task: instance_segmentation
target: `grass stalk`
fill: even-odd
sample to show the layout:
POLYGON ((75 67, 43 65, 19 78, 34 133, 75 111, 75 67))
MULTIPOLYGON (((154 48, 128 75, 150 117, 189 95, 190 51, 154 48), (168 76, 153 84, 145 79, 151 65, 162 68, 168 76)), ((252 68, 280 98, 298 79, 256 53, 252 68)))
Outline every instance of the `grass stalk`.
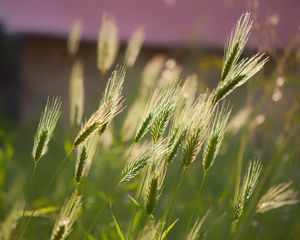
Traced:
POLYGON ((187 227, 185 232, 185 236, 184 238, 185 240, 187 235, 193 220, 198 214, 198 205, 197 203, 199 202, 201 195, 202 190, 205 180, 207 173, 207 171, 204 171, 202 177, 201 183, 195 199, 194 206, 192 212, 192 214, 190 216, 187 227))
POLYGON ((171 196, 171 198, 169 198, 166 210, 165 210, 162 218, 162 222, 166 221, 168 217, 168 216, 170 213, 169 220, 171 220, 173 214, 174 206, 175 203, 177 199, 178 194, 181 188, 182 183, 187 169, 185 168, 180 167, 179 171, 178 172, 179 180, 178 180, 174 190, 171 196))
POLYGON ((243 132, 238 154, 236 169, 235 184, 235 193, 234 198, 238 197, 235 195, 239 193, 240 183, 242 169, 243 165, 243 161, 245 153, 245 149, 247 141, 248 133, 248 128, 246 125, 246 129, 243 132))
POLYGON ((29 185, 27 192, 25 203, 22 214, 22 218, 24 217, 25 213, 26 210, 29 203, 29 198, 32 188, 31 190, 32 186, 33 180, 35 176, 37 167, 37 162, 34 162, 34 166, 31 174, 29 185))
MULTIPOLYGON (((60 171, 66 162, 72 152, 74 148, 75 147, 72 147, 64 159, 57 168, 55 172, 52 176, 48 184, 42 193, 40 198, 43 198, 48 191, 50 187, 54 181, 60 171)), ((21 234, 19 238, 19 240, 22 240, 25 232, 36 210, 36 208, 34 208, 31 213, 26 222, 21 232, 21 234)))
POLYGON ((93 228, 96 223, 96 222, 103 212, 105 210, 106 206, 110 201, 110 200, 115 192, 116 192, 117 189, 120 185, 120 180, 114 187, 107 197, 106 197, 104 201, 104 206, 100 209, 101 210, 97 212, 93 219, 92 223, 89 227, 87 233, 86 231, 86 235, 85 239, 88 239, 88 236, 91 232, 93 228))
MULTIPOLYGON (((134 206, 134 213, 132 219, 131 217, 130 225, 127 237, 128 240, 130 239, 131 234, 134 222, 136 218, 137 212, 137 206, 134 206)), ((149 169, 149 165, 147 168, 144 176, 143 179, 139 192, 137 201, 139 202, 141 198, 143 189, 146 181, 147 176, 149 169)))

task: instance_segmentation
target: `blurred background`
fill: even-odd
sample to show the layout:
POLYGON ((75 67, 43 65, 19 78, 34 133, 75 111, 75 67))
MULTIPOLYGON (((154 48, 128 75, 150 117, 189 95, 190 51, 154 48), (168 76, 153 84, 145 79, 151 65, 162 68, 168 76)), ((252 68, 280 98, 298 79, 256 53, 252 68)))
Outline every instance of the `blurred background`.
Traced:
MULTIPOLYGON (((39 176, 41 182, 48 178, 55 167, 64 154, 67 139, 72 135, 68 127, 69 117, 69 84, 74 59, 80 59, 84 68, 85 90, 85 117, 89 115, 97 106, 109 74, 101 75, 97 67, 97 40, 103 13, 109 14, 115 21, 119 30, 121 43, 116 63, 122 64, 127 43, 134 30, 141 26, 144 30, 145 40, 135 65, 129 71, 125 81, 124 93, 127 105, 131 105, 138 94, 142 71, 146 64, 157 55, 163 56, 165 68, 173 68, 176 64, 183 79, 192 74, 197 74, 199 90, 215 87, 219 79, 225 46, 232 28, 241 14, 250 11, 254 22, 253 29, 245 53, 265 52, 270 56, 270 60, 262 73, 252 79, 230 97, 230 102, 233 106, 232 120, 226 142, 223 146, 219 163, 209 178, 204 190, 208 193, 205 201, 218 206, 219 214, 224 210, 224 199, 230 199, 233 189, 224 191, 226 183, 231 181, 226 177, 238 156, 248 159, 255 155, 262 158, 265 165, 273 164, 268 171, 272 172, 265 182, 265 187, 282 181, 293 180, 297 189, 300 183, 300 141, 299 137, 300 131, 300 0, 154 0, 150 1, 136 0, 42 0, 0 0, 0 191, 8 195, 1 199, 1 213, 5 214, 8 205, 3 199, 18 192, 20 179, 27 179, 32 166, 31 153, 33 138, 41 112, 48 96, 58 95, 63 97, 64 119, 59 124, 61 138, 56 137, 46 158, 41 165, 39 176), (67 43, 70 30, 75 22, 79 22, 81 27, 81 41, 75 57, 68 54, 67 43), (210 196, 218 196, 217 200, 210 196)), ((300 239, 299 205, 270 213, 252 221, 250 227, 245 233, 241 233, 241 239, 300 239)), ((109 191, 106 185, 108 181, 103 175, 107 171, 115 170, 114 163, 110 162, 105 166, 95 164, 96 173, 92 174, 92 179, 96 182, 89 185, 91 191, 95 191, 98 197, 109 191)), ((117 158, 124 152, 120 145, 118 130, 126 116, 126 111, 119 116, 114 133, 117 139, 103 143, 103 148, 110 149, 110 154, 100 152, 101 158, 117 158)), ((178 202, 191 203, 192 194, 188 189, 198 185, 197 169, 193 169, 178 202)), ((64 192, 71 187, 66 185, 57 187, 46 202, 61 202, 65 197, 64 192)), ((219 221, 210 227, 218 231, 212 234, 210 239, 220 238, 224 230, 219 221)), ((189 204, 178 204, 177 215, 192 209, 189 204)), ((72 176, 73 170, 58 179, 62 181, 72 176)), ((40 192, 43 186, 35 183, 36 192, 40 192)), ((38 224, 51 230, 51 226, 43 222, 38 224)), ((126 216, 126 210, 120 210, 120 215, 126 216)), ((41 201, 36 205, 41 205, 45 202, 41 201)))
MULTIPOLYGON (((168 56, 175 58, 184 68, 188 73, 199 72, 198 67, 203 55, 214 52, 221 56, 231 28, 240 15, 250 10, 255 21, 255 28, 246 47, 277 51, 283 51, 299 37, 300 25, 300 2, 296 0, 246 0, 242 1, 234 0, 217 0, 213 1, 205 0, 161 0, 145 1, 135 0, 121 1, 89 0, 85 1, 69 0, 40 1, 36 0, 21 1, 15 0, 0 0, 0 45, 1 53, 0 58, 1 66, 0 70, 1 86, 0 94, 1 98, 1 109, 15 119, 26 120, 30 119, 39 101, 49 95, 68 95, 67 89, 72 60, 67 55, 66 40, 74 21, 79 20, 82 26, 82 40, 78 55, 84 63, 88 96, 96 94, 95 89, 102 85, 96 64, 96 43, 103 13, 106 12, 114 18, 118 26, 122 43, 121 54, 128 39, 134 30, 140 26, 144 27, 145 35, 145 43, 136 68, 143 66, 150 57, 158 52, 168 52, 168 56)), ((128 80, 132 82, 137 78, 128 80)), ((297 56, 298 52, 292 52, 297 56)))

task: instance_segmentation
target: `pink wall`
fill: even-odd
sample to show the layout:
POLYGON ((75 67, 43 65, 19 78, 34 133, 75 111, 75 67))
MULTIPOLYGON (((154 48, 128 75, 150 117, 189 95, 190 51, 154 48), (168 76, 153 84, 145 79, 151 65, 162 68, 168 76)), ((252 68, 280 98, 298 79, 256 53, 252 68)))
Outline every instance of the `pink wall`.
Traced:
MULTIPOLYGON (((66 36, 74 18, 81 17, 84 28, 84 38, 93 40, 96 39, 98 30, 100 24, 102 12, 105 11, 115 17, 120 29, 122 39, 126 40, 133 29, 141 24, 145 27, 146 35, 146 40, 148 44, 164 45, 175 44, 185 44, 192 39, 196 40, 200 39, 204 44, 219 45, 223 45, 232 26, 240 14, 249 9, 249 0, 0 0, 0 19, 9 32, 25 32, 60 35, 66 36), (172 5, 165 2, 174 2, 172 5)), ((300 18, 300 0, 260 0, 261 4, 260 13, 261 19, 265 18, 267 13, 277 13, 281 16, 278 26, 278 37, 276 40, 276 46, 282 46, 292 39, 299 32, 300 18)), ((259 39, 264 38, 264 34, 251 39, 253 45, 259 39)))

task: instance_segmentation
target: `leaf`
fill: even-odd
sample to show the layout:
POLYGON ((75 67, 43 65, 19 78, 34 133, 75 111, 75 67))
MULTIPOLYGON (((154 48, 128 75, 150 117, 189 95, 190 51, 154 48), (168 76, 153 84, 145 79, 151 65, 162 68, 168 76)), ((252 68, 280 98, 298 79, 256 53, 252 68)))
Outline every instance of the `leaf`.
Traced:
POLYGON ((160 239, 162 240, 165 239, 167 235, 172 229, 178 221, 180 219, 176 219, 173 223, 169 225, 169 227, 164 230, 160 239))
MULTIPOLYGON (((58 211, 58 207, 54 206, 47 206, 49 207, 40 208, 35 210, 35 212, 33 216, 37 217, 48 214, 49 213, 55 212, 58 211)), ((30 210, 31 211, 26 211, 24 215, 24 216, 29 217, 32 215, 32 211, 30 210)))
POLYGON ((143 206, 134 198, 130 195, 128 193, 128 196, 133 203, 134 205, 143 210, 144 210, 143 206))
POLYGON ((116 227, 116 230, 120 240, 125 240, 124 236, 120 227, 113 213, 112 208, 111 206, 111 212, 115 227, 116 227))

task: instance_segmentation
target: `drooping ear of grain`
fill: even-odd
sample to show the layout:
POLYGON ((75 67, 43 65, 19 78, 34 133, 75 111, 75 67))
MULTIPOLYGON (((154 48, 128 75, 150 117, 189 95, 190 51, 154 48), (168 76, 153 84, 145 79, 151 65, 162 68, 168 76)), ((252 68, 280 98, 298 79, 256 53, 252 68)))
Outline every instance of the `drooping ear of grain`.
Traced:
POLYGON ((284 206, 296 204, 299 202, 298 196, 298 192, 292 188, 291 187, 292 182, 285 182, 287 183, 283 183, 276 185, 272 186, 261 198, 258 203, 256 208, 256 212, 259 213, 263 213, 273 209, 278 208, 284 206))
POLYGON ((99 131, 105 124, 112 120, 114 116, 115 116, 123 110, 122 107, 123 102, 121 102, 121 98, 114 101, 111 100, 103 103, 98 109, 98 110, 91 115, 91 116, 82 126, 74 141, 74 147, 76 147, 83 143, 85 141, 89 139, 95 131, 99 131))

